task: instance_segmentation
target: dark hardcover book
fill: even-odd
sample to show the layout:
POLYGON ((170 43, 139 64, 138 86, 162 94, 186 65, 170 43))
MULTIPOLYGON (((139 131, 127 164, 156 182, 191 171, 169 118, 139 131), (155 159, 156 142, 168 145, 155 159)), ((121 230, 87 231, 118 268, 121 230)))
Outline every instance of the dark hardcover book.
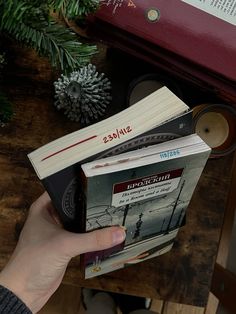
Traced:
POLYGON ((235 17, 236 11, 235 1, 223 1, 225 2, 214 1, 172 0, 174 1, 150 0, 145 1, 139 0, 132 0, 114 1, 104 0, 95 16, 92 16, 89 20, 94 27, 95 32, 105 39, 107 43, 126 51, 151 63, 164 67, 168 70, 173 72, 194 82, 194 78, 200 84, 206 83, 213 88, 223 97, 231 99, 236 97, 234 86, 236 79, 236 42, 231 39, 236 37, 236 21, 235 17))
POLYGON ((179 229, 183 222, 188 205, 211 150, 201 139, 197 134, 178 138, 162 143, 86 163, 81 166, 83 171, 82 190, 84 194, 84 231, 89 231, 113 225, 120 225, 126 228, 126 239, 124 244, 108 250, 95 252, 83 255, 81 259, 85 278, 89 278, 109 272, 158 256, 167 252, 171 249, 179 229))
POLYGON ((192 114, 187 105, 165 87, 163 87, 132 106, 109 118, 88 127, 67 135, 40 148, 29 154, 29 158, 35 170, 49 194, 65 228, 69 230, 79 232, 83 231, 84 219, 82 204, 83 204, 83 196, 81 193, 81 182, 80 178, 81 170, 81 163, 95 159, 118 154, 178 137, 190 134, 192 131, 192 114))

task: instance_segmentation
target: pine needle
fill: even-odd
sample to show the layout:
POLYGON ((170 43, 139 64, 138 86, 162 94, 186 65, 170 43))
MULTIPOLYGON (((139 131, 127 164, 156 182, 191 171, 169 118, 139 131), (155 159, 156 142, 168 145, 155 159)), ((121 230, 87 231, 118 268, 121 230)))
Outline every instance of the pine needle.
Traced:
POLYGON ((15 0, 10 1, 0 0, 0 31, 6 32, 12 37, 28 46, 32 47, 41 55, 48 57, 53 67, 61 69, 65 74, 89 63, 91 56, 97 52, 96 46, 80 43, 76 34, 68 28, 58 23, 51 18, 50 13, 52 9, 59 13, 61 13, 70 18, 78 16, 83 16, 96 9, 100 0, 84 0, 80 1, 76 0, 49 0, 45 1, 15 0))

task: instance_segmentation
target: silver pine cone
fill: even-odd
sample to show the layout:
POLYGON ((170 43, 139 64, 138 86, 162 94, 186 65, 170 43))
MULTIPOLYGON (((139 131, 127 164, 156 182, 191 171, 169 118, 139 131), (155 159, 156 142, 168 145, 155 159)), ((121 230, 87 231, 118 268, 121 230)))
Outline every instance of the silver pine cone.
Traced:
POLYGON ((88 124, 102 116, 105 112, 107 106, 111 100, 111 82, 106 78, 104 73, 98 73, 95 66, 91 64, 88 65, 83 67, 77 71, 73 71, 69 76, 62 75, 54 84, 55 88, 55 105, 59 110, 63 110, 65 114, 70 120, 79 122, 83 124, 88 124))

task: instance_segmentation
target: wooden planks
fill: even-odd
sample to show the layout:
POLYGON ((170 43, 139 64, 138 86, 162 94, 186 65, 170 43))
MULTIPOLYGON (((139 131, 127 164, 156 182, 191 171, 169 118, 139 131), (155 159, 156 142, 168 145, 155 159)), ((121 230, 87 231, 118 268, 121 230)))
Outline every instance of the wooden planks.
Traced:
MULTIPOLYGON (((84 314, 86 313, 84 309, 81 301, 78 297, 80 296, 80 288, 73 286, 62 284, 45 306, 38 314, 84 314)), ((156 313, 161 314, 204 314, 204 308, 196 307, 188 305, 174 303, 172 302, 165 302, 157 299, 153 299, 150 310, 156 313)), ((118 311, 118 314, 122 312, 118 311)))
POLYGON ((164 301, 156 299, 152 299, 152 301, 150 309, 151 310, 158 313, 162 314, 163 312, 164 305, 164 301))
POLYGON ((212 293, 219 299, 221 304, 225 307, 225 309, 229 311, 229 313, 236 313, 235 293, 236 291, 236 278, 235 274, 234 274, 220 265, 216 263, 213 275, 212 282, 212 293))
POLYGON ((163 312, 162 310, 161 314, 204 314, 204 308, 200 307, 196 307, 188 305, 172 303, 173 302, 166 302, 164 305, 163 312))
MULTIPOLYGON (((225 267, 227 262, 227 258, 228 258, 231 239, 234 219, 234 217, 236 210, 236 201, 235 197, 236 185, 236 153, 234 153, 234 158, 232 163, 230 183, 226 206, 221 234, 216 261, 219 267, 221 266, 225 267)), ((210 293, 207 305, 205 312, 207 314, 215 314, 217 310, 219 302, 218 298, 212 293, 210 293)), ((216 287, 214 287, 214 281, 213 281, 211 290, 217 292, 216 287)))
POLYGON ((234 158, 232 164, 230 179, 230 184, 229 191, 227 197, 227 201, 225 213, 224 218, 224 222, 222 227, 221 236, 219 244, 217 259, 217 263, 222 266, 225 267, 227 262, 232 234, 234 219, 234 218, 236 211, 236 199, 235 195, 236 187, 236 153, 234 153, 234 158))
POLYGON ((43 309, 38 312, 40 314, 79 314, 79 310, 81 303, 81 297, 80 299, 81 290, 79 287, 73 286, 63 285, 63 283, 50 299, 43 309))
POLYGON ((207 305, 205 309, 205 310, 204 314, 216 314, 216 313, 218 306, 219 302, 218 300, 213 293, 210 292, 207 305))
MULTIPOLYGON (((75 286, 68 285, 62 284, 45 306, 38 314, 84 314, 86 313, 83 307, 80 297, 81 289, 75 286)), ((204 314, 204 308, 196 307, 188 305, 180 304, 169 302, 164 302, 160 300, 154 299, 153 298, 150 310, 156 313, 163 314, 204 314)))

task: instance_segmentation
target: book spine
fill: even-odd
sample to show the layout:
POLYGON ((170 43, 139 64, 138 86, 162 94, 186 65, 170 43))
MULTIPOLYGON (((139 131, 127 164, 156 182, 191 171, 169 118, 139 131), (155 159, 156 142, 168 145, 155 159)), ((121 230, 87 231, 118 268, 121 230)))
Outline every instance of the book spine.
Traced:
MULTIPOLYGON (((84 233, 86 232, 86 228, 87 208, 87 179, 82 170, 81 168, 80 171, 80 215, 80 219, 78 225, 78 230, 80 233, 84 233)), ((80 259, 80 269, 83 277, 85 277, 86 261, 86 254, 81 254, 80 259)))
POLYGON ((214 75, 209 71, 205 71, 204 68, 189 61, 184 58, 166 50, 159 46, 157 46, 150 42, 145 41, 144 39, 120 30, 118 32, 116 27, 104 21, 97 19, 95 23, 91 22, 89 25, 88 30, 90 37, 97 38, 101 38, 108 46, 117 48, 127 53, 145 61, 165 71, 169 74, 179 78, 184 79, 206 91, 214 94, 232 103, 235 103, 236 95, 233 81, 229 81, 227 78, 220 75, 214 75))
POLYGON ((78 229, 80 233, 82 233, 86 232, 86 228, 87 210, 87 186, 88 180, 85 175, 81 168, 80 171, 80 177, 79 181, 80 181, 79 185, 80 193, 80 202, 79 200, 80 208, 80 214, 79 229, 78 229))
POLYGON ((86 211, 84 207, 84 203, 85 203, 83 191, 81 184, 81 168, 79 164, 74 165, 56 173, 42 180, 42 182, 50 197, 57 211, 61 221, 65 229, 72 232, 85 232, 85 227, 84 216, 86 211))
POLYGON ((222 19, 207 13, 199 9, 182 1, 173 1, 167 4, 167 1, 151 0, 131 0, 116 1, 110 1, 108 0, 103 2, 99 11, 97 12, 96 17, 130 33, 175 53, 206 68, 223 75, 231 80, 235 80, 236 78, 234 69, 236 65, 235 57, 236 44, 232 45, 232 40, 235 26, 222 19), (227 60, 228 66, 218 62, 219 55, 223 56, 226 54, 231 57, 227 60), (218 51, 217 56, 212 56, 212 51, 218 51), (194 48, 198 46, 197 50, 194 48))

